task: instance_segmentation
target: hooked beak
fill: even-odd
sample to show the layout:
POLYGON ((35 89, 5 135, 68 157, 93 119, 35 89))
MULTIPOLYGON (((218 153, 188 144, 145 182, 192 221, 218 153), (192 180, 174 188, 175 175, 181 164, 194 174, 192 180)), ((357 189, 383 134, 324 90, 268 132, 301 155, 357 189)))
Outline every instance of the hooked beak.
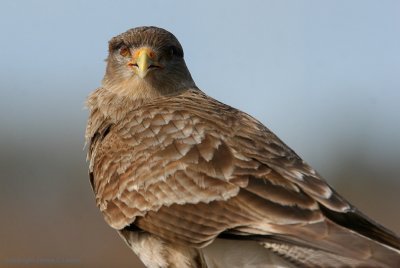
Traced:
POLYGON ((141 78, 145 78, 149 71, 153 69, 161 69, 162 65, 157 61, 157 57, 155 52, 150 48, 146 47, 142 47, 137 50, 136 51, 132 57, 132 61, 129 61, 128 65, 133 68, 134 72, 141 78))

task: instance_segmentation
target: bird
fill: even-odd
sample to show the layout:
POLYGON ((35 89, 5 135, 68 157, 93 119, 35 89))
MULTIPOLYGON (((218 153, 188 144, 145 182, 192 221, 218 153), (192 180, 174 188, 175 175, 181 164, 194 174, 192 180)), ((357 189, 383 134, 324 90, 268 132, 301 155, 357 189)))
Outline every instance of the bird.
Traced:
POLYGON ((183 49, 177 38, 167 30, 153 26, 143 26, 130 29, 114 37, 109 41, 106 71, 100 87, 91 93, 86 103, 90 114, 85 133, 90 184, 94 192, 95 201, 107 224, 111 226, 147 267, 153 268, 194 267, 208 268, 241 267, 400 267, 400 238, 393 232, 369 218, 334 190, 316 171, 257 119, 235 108, 213 99, 196 86, 185 62, 183 49))

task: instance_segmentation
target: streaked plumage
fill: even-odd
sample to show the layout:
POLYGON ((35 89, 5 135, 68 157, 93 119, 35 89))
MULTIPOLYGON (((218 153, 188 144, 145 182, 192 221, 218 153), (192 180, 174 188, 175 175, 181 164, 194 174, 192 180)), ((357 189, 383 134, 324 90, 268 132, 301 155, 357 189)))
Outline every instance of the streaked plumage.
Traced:
POLYGON ((219 102, 206 95, 196 87, 184 62, 182 48, 174 36, 163 29, 152 27, 143 27, 130 30, 110 40, 107 71, 101 87, 91 94, 87 102, 90 112, 86 133, 89 149, 88 153, 90 177, 97 204, 109 225, 118 231, 127 243, 148 267, 319 267, 400 267, 400 239, 393 233, 367 218, 332 189, 321 176, 256 119, 236 109, 219 102))

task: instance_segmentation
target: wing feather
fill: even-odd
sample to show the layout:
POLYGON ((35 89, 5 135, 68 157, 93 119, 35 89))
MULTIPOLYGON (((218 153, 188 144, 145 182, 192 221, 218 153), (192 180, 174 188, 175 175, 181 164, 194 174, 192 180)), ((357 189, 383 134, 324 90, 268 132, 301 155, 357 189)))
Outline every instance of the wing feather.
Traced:
MULTIPOLYGON (((161 98, 149 103, 129 103, 115 111, 105 110, 95 106, 95 99, 102 95, 103 101, 123 103, 114 96, 109 96, 101 89, 91 97, 88 102, 92 112, 87 131, 87 138, 90 142, 89 154, 91 175, 97 203, 109 224, 119 230, 134 225, 168 241, 203 248, 221 234, 234 234, 251 239, 255 236, 267 248, 289 259, 303 255, 304 264, 313 264, 308 253, 312 251, 326 257, 327 261, 336 257, 338 263, 363 264, 366 260, 374 264, 383 263, 400 264, 399 238, 361 215, 356 216, 368 222, 362 227, 376 230, 372 233, 364 230, 359 226, 354 228, 339 216, 357 212, 348 202, 341 197, 309 166, 262 124, 248 115, 208 97, 199 90, 191 90, 176 96, 161 98), (270 239, 279 239, 278 243, 270 239)), ((116 107, 111 102, 106 107, 116 107)))

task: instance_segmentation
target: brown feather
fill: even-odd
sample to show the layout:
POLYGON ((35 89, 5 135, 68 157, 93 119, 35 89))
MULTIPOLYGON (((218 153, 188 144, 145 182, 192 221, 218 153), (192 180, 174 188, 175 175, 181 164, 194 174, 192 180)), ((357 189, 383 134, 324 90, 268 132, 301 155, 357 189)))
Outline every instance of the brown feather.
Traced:
POLYGON ((131 248, 150 266, 173 267, 172 262, 183 267, 206 267, 207 257, 201 249, 212 243, 219 237, 240 240, 254 241, 264 246, 266 251, 280 256, 297 267, 400 267, 400 240, 396 235, 368 219, 338 194, 306 163, 262 124, 247 114, 212 99, 196 88, 183 60, 179 58, 174 63, 170 73, 154 75, 145 82, 125 77, 113 52, 122 44, 134 47, 149 46, 163 54, 170 44, 182 49, 175 37, 164 30, 152 27, 132 30, 110 41, 110 53, 107 71, 102 87, 90 95, 87 104, 91 112, 86 131, 86 138, 89 144, 88 156, 91 181, 97 204, 109 225, 118 230, 131 248), (146 250, 155 256, 144 255, 146 250), (151 247, 159 249, 156 253, 151 247))

